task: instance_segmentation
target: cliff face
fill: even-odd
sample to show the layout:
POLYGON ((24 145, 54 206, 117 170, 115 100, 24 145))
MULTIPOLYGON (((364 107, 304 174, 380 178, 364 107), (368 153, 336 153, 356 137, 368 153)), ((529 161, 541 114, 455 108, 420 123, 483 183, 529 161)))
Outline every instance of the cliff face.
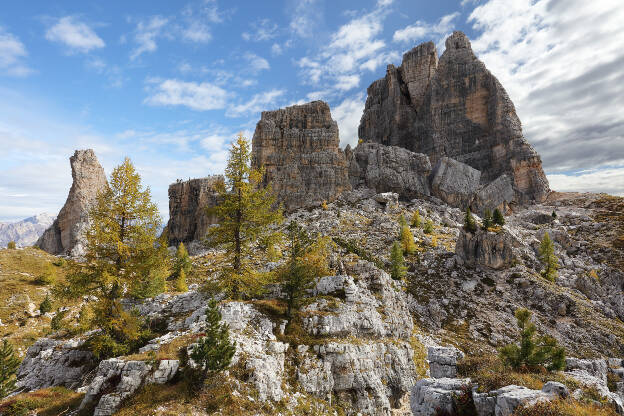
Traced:
POLYGON ((252 142, 252 164, 254 168, 265 167, 264 183, 271 183, 280 203, 289 211, 299 208, 317 206, 326 200, 331 200, 344 191, 350 189, 347 164, 344 153, 339 147, 338 124, 333 120, 327 102, 316 101, 302 105, 297 105, 274 111, 264 111, 256 127, 252 142))
POLYGON ((79 256, 84 253, 83 240, 83 234, 88 225, 88 212, 99 192, 108 186, 105 174, 92 149, 76 150, 70 161, 73 181, 66 202, 53 223, 43 234, 36 243, 38 247, 52 254, 64 254, 74 256, 79 256))
POLYGON ((224 179, 219 175, 214 176, 186 181, 180 181, 170 185, 168 190, 169 200, 169 214, 170 218, 167 226, 169 245, 177 246, 181 242, 187 243, 196 240, 200 240, 204 237, 209 226, 217 222, 217 218, 207 212, 207 208, 216 206, 218 199, 218 194, 215 186, 224 179))
POLYGON ((385 78, 374 82, 368 89, 368 96, 359 128, 359 137, 365 141, 403 147, 412 151, 428 155, 433 166, 443 157, 450 157, 481 171, 481 183, 486 184, 505 174, 512 178, 516 202, 525 203, 544 200, 549 192, 548 182, 542 170, 540 157, 523 137, 521 124, 516 114, 514 106, 501 84, 474 54, 468 39, 462 32, 455 32, 446 41, 446 50, 438 61, 435 46, 432 42, 421 44, 404 55, 402 64, 398 69, 389 64, 385 78))

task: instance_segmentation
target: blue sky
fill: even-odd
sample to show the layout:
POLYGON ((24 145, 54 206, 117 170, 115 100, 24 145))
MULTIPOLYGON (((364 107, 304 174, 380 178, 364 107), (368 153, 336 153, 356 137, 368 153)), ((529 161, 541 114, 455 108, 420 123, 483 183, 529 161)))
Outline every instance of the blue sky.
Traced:
POLYGON ((616 0, 585 2, 580 0, 448 1, 384 0, 347 1, 293 0, 262 2, 221 0, 104 2, 84 1, 5 2, 0 17, 0 221, 16 220, 41 212, 57 213, 64 202, 71 182, 68 158, 76 148, 94 148, 107 173, 127 155, 132 158, 167 220, 167 186, 178 178, 199 177, 223 171, 229 141, 240 130, 250 138, 261 111, 317 99, 328 100, 340 128, 342 146, 355 141, 368 84, 384 75, 387 63, 400 64, 401 54, 423 41, 433 40, 442 54, 445 38, 454 30, 462 30, 471 38, 475 52, 501 81, 515 103, 528 139, 541 154, 554 190, 590 190, 624 193, 624 61, 623 9, 616 0))

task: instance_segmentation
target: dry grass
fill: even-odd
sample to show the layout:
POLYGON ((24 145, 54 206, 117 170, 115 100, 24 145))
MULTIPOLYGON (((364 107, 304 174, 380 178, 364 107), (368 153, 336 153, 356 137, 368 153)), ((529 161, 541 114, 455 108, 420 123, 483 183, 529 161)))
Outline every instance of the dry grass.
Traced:
POLYGON ((0 414, 4 416, 18 416, 34 414, 41 416, 54 416, 68 413, 70 411, 78 408, 83 397, 83 394, 72 391, 63 387, 54 387, 17 395, 0 402, 0 414))
POLYGON ((521 406, 512 414, 515 416, 613 416, 617 415, 613 408, 590 403, 584 403, 570 399, 568 400, 557 400, 549 402, 539 402, 530 406, 521 406))
MULTIPOLYGON (((64 279, 67 269, 67 265, 60 262, 60 258, 49 254, 39 249, 30 247, 22 249, 12 250, 0 249, 0 319, 3 324, 0 328, 0 338, 6 338, 15 345, 20 353, 24 353, 26 348, 33 343, 39 337, 44 336, 49 327, 50 319, 46 317, 28 317, 25 312, 29 308, 29 304, 33 304, 37 311, 46 294, 51 289, 51 285, 41 285, 36 283, 37 277, 41 275, 50 263, 57 263, 54 269, 59 280, 64 279)), ((53 303, 53 308, 59 305, 53 303)))

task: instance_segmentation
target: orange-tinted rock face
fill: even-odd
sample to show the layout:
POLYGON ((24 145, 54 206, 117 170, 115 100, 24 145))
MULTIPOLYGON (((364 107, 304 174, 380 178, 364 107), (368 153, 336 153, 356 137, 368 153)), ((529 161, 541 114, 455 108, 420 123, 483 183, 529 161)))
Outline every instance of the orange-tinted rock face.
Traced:
POLYGON ((84 231, 88 224, 88 212, 99 192, 107 186, 106 176, 92 149, 76 150, 70 160, 73 182, 65 204, 51 227, 47 229, 35 245, 52 254, 65 254, 79 256, 83 253, 84 231))
POLYGON ((223 176, 218 175, 209 177, 176 182, 169 186, 169 221, 167 225, 168 237, 170 246, 176 246, 181 242, 188 243, 192 241, 200 241, 205 237, 208 227, 218 222, 216 216, 208 213, 208 208, 217 206, 218 194, 216 187, 219 182, 223 182, 223 176))
POLYGON ((430 42, 419 45, 404 55, 402 65, 397 69, 390 64, 385 78, 374 82, 368 89, 368 97, 359 130, 360 139, 367 141, 404 147, 412 151, 427 154, 434 166, 441 157, 450 157, 481 171, 481 184, 487 184, 505 173, 512 178, 516 202, 525 203, 544 200, 549 192, 548 182, 542 170, 540 157, 523 137, 521 124, 516 114, 514 106, 501 84, 474 55, 469 41, 463 33, 455 32, 446 41, 446 50, 438 61, 435 46, 430 42))
POLYGON ((264 167, 265 171, 264 184, 271 183, 279 202, 289 211, 304 207, 318 206, 324 201, 329 201, 350 188, 346 158, 339 146, 338 125, 332 118, 328 104, 319 100, 302 105, 297 105, 274 111, 264 111, 257 125, 252 142, 252 164, 254 168, 264 167))

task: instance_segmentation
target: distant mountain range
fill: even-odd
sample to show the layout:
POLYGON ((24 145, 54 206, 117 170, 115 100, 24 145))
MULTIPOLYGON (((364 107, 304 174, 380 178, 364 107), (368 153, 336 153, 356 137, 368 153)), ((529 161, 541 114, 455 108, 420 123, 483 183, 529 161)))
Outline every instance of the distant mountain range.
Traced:
POLYGON ((10 241, 15 241, 18 246, 32 246, 43 233, 53 222, 55 218, 47 213, 43 213, 22 220, 17 222, 9 223, 4 223, 0 222, 0 247, 4 249, 10 241))

